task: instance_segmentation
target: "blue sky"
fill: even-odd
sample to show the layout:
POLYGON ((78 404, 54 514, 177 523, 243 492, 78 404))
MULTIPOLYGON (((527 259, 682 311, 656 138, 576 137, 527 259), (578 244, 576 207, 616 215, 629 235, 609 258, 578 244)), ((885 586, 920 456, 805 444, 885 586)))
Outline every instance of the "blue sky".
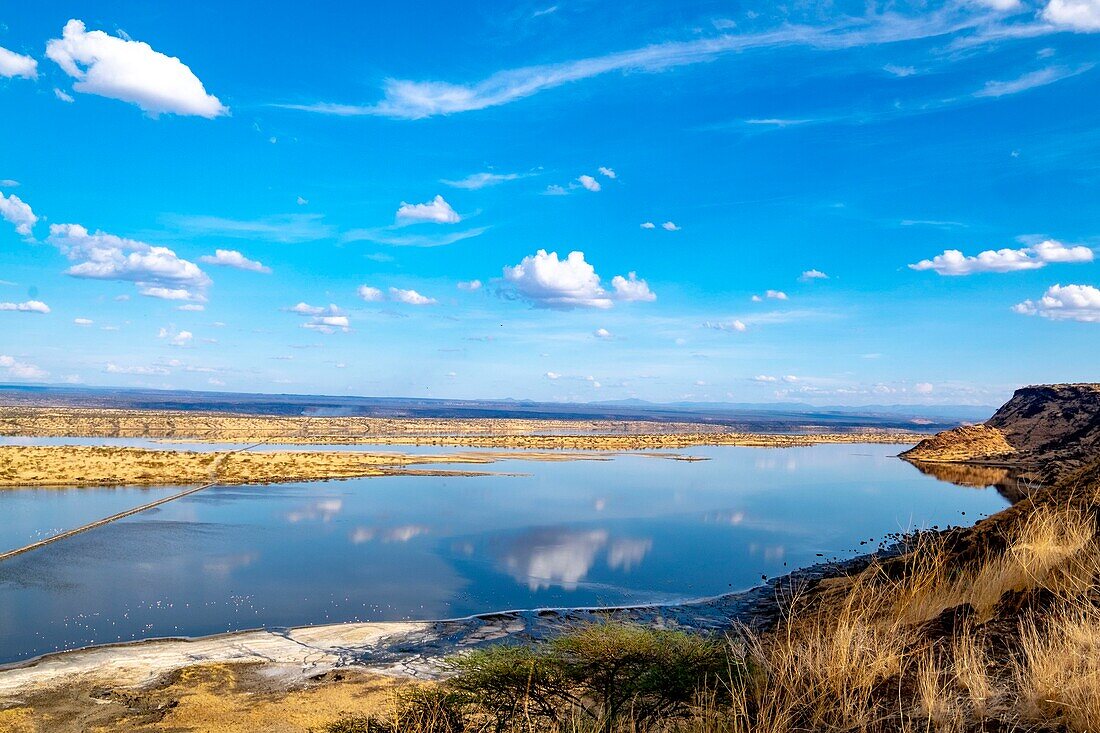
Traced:
POLYGON ((408 3, 350 9, 343 3, 240 2, 224 4, 40 2, 4 8, 0 27, 0 381, 358 395, 579 400, 805 401, 817 404, 998 403, 1022 383, 1095 380, 1100 348, 1097 194, 1100 179, 1099 0, 995 0, 934 4, 652 2, 623 13, 620 5, 548 0, 541 3, 408 3))

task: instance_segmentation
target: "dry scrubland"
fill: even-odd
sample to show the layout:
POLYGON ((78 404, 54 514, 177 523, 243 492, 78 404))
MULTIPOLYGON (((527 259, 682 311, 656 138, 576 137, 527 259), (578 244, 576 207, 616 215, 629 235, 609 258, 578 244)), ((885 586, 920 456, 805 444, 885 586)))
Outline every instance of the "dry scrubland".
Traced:
MULTIPOLYGON (((0 446, 0 487, 195 484, 213 482, 224 484, 269 483, 393 475, 420 475, 469 474, 469 471, 448 471, 410 468, 417 464, 489 464, 503 456, 489 452, 475 452, 433 456, 343 451, 201 452, 105 447, 62 446, 54 447, 0 446)), ((596 458, 592 453, 534 453, 527 457, 536 460, 575 460, 596 458)))
POLYGON ((639 421, 428 418, 306 417, 274 417, 187 412, 60 408, 0 407, 0 435, 54 437, 133 437, 237 442, 322 443, 371 443, 460 446, 486 448, 627 450, 688 447, 693 445, 800 446, 826 442, 860 442, 915 443, 926 435, 900 431, 876 431, 787 435, 732 432, 721 426, 698 423, 668 423, 639 421))

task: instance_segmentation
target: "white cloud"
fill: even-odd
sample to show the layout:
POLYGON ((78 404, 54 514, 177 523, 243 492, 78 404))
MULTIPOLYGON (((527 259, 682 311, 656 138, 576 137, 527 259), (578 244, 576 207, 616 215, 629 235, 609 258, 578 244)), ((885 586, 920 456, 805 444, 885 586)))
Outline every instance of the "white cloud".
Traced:
POLYGON ((567 190, 560 185, 556 184, 552 184, 547 186, 546 190, 544 191, 544 195, 559 196, 563 196, 568 194, 567 190))
POLYGON ((926 395, 931 394, 934 390, 934 385, 930 383, 926 382, 919 382, 914 385, 914 391, 919 394, 926 395))
POLYGON ((998 11, 1005 12, 1018 9, 1023 7, 1021 0, 969 0, 975 4, 990 8, 998 11))
POLYGON ((764 383, 774 383, 778 381, 778 377, 767 375, 758 375, 753 378, 754 381, 764 383))
POLYGON ((113 374, 140 375, 145 376, 165 376, 171 373, 168 368, 157 366, 119 366, 110 362, 105 365, 105 372, 113 374))
POLYGON ((604 309, 611 308, 614 300, 627 301, 651 301, 656 299, 645 280, 638 278, 632 271, 627 277, 615 276, 612 280, 613 293, 608 293, 602 286, 593 266, 586 261, 583 252, 577 251, 570 252, 566 259, 559 260, 557 253, 539 250, 535 255, 526 256, 518 265, 503 267, 504 279, 513 286, 516 294, 537 307, 560 309, 583 307, 604 309))
POLYGON ((747 330, 746 324, 742 321, 734 318, 733 320, 724 322, 713 322, 709 321, 702 323, 703 327, 721 331, 730 331, 743 332, 747 330))
POLYGON ((184 330, 177 331, 173 328, 162 328, 159 329, 157 337, 160 339, 167 340, 170 344, 181 347, 189 345, 193 340, 194 336, 190 331, 184 330))
POLYGON ((152 117, 165 113, 200 116, 208 119, 228 114, 229 110, 214 96, 207 93, 201 81, 178 59, 155 51, 146 43, 110 36, 101 31, 87 32, 83 22, 73 19, 64 26, 62 38, 49 40, 45 54, 62 68, 64 72, 74 79, 73 89, 78 92, 97 95, 135 104, 152 117))
POLYGON ((272 270, 258 261, 248 259, 241 252, 234 250, 217 249, 214 256, 206 255, 199 258, 201 262, 213 265, 230 267, 238 269, 261 273, 270 274, 272 270))
POLYGON ((1054 320, 1072 320, 1081 322, 1100 323, 1100 290, 1093 286, 1072 284, 1064 286, 1057 284, 1050 287, 1038 301, 1027 300, 1013 307, 1014 312, 1024 315, 1037 315, 1054 320))
POLYGON ((1091 262, 1094 258, 1093 250, 1083 246, 1067 246, 1055 240, 1045 240, 1033 246, 1015 249, 986 250, 975 256, 965 256, 960 250, 946 250, 940 255, 909 265, 910 269, 921 271, 932 270, 943 276, 963 276, 978 273, 999 273, 1039 269, 1051 263, 1076 263, 1091 262))
POLYGON ((88 326, 93 325, 94 321, 90 319, 84 318, 75 318, 73 321, 74 324, 81 326, 88 326))
POLYGON ((176 310, 186 312, 200 312, 205 311, 205 306, 201 304, 193 303, 189 303, 175 307, 176 310))
POLYGON ((483 285, 481 281, 477 279, 468 281, 462 281, 457 284, 457 288, 460 290, 469 291, 478 291, 483 285))
POLYGON ((585 261, 583 252, 573 250, 565 260, 559 260, 556 252, 549 253, 540 249, 534 256, 527 256, 517 265, 504 267, 503 272, 505 280, 513 284, 520 295, 538 307, 557 308, 591 307, 596 308, 611 308, 612 302, 600 285, 600 279, 591 265, 585 261))
POLYGON ((1004 81, 988 81, 983 88, 975 92, 973 96, 980 98, 987 97, 995 98, 1019 93, 1054 83, 1086 72, 1093 68, 1093 64, 1086 64, 1075 67, 1054 66, 1041 69, 1027 73, 1015 79, 1004 81))
POLYGON ((785 292, 776 290, 769 289, 765 293, 764 297, 769 299, 784 300, 784 301, 789 299, 787 294, 785 292))
POLYGON ((1050 0, 1042 12, 1042 17, 1049 22, 1077 31, 1088 32, 1100 31, 1100 0, 1050 0))
POLYGON ((586 174, 578 177, 577 180, 582 187, 591 192, 597 192, 601 190, 601 184, 591 176, 586 174))
POLYGON ((431 305, 438 303, 435 299, 423 295, 412 289, 400 289, 392 287, 389 290, 389 297, 393 301, 411 305, 431 305))
POLYGON ((638 279, 635 272, 629 272, 627 277, 616 276, 611 280, 615 299, 627 302, 651 302, 656 300, 656 294, 652 292, 644 279, 638 279))
POLYGON ((547 371, 544 376, 550 380, 558 380, 561 376, 561 374, 551 371, 547 371))
POLYGON ((70 104, 74 103, 74 98, 69 94, 59 88, 54 87, 53 92, 55 96, 59 101, 70 104))
POLYGON ((10 78, 19 77, 29 79, 37 79, 37 62, 34 58, 16 53, 0 46, 0 77, 10 78))
POLYGON ((330 334, 339 331, 347 332, 351 329, 348 317, 344 316, 315 316, 307 322, 302 324, 302 327, 307 329, 316 330, 322 333, 330 334))
POLYGON ((799 279, 804 282, 809 282, 820 279, 829 279, 829 276, 825 273, 815 269, 811 269, 803 272, 799 279))
POLYGON ((0 311, 11 311, 47 314, 51 312, 50 308, 43 302, 36 300, 30 300, 18 303, 12 302, 0 302, 0 311))
POLYGON ((91 235, 85 227, 75 224, 50 225, 49 242, 58 247, 69 260, 76 263, 65 272, 71 276, 81 278, 135 282, 143 295, 174 300, 203 300, 202 291, 212 283, 209 278, 196 264, 178 257, 171 249, 100 232, 91 235))
POLYGON ((680 231, 682 228, 671 221, 665 221, 661 226, 664 230, 669 231, 680 231))
POLYGON ((303 197, 299 195, 296 199, 296 205, 303 206, 308 205, 309 201, 303 197))
POLYGON ((31 207, 14 194, 10 194, 6 197, 0 192, 0 214, 5 220, 14 225, 17 233, 24 236, 30 236, 38 218, 33 212, 31 207))
MULTIPOLYGON (((420 233, 398 235, 393 233, 392 228, 354 229, 346 232, 340 239, 344 242, 369 241, 390 246, 411 247, 434 247, 443 246, 479 236, 487 231, 489 227, 476 227, 467 230, 442 234, 424 234, 420 233)), ((385 258, 385 255, 367 255, 371 259, 385 258)), ((392 261, 391 257, 379 261, 392 261)))
POLYGON ((346 332, 350 331, 350 322, 348 318, 338 306, 331 304, 327 307, 311 305, 305 302, 301 302, 286 310, 309 319, 300 327, 327 334, 331 334, 339 331, 346 332))
POLYGON ((475 190, 497 185, 503 182, 516 180, 526 176, 514 173, 503 174, 487 172, 481 172, 469 175, 464 178, 456 180, 441 179, 441 183, 448 186, 461 189, 471 190, 475 190))
POLYGON ((19 379, 40 379, 45 377, 49 374, 36 366, 19 360, 11 356, 5 355, 0 355, 0 367, 7 370, 8 376, 19 379))
POLYGON ((510 103, 553 88, 608 74, 635 71, 654 72, 711 61, 719 57, 755 49, 797 48, 834 51, 865 46, 876 46, 983 29, 990 24, 989 13, 962 12, 961 4, 951 4, 945 9, 909 15, 893 12, 876 12, 848 18, 841 22, 814 26, 791 23, 757 32, 722 33, 695 37, 688 40, 663 42, 602 55, 556 63, 502 70, 472 84, 392 79, 385 81, 382 100, 372 106, 324 103, 282 105, 294 109, 332 115, 374 115, 406 119, 413 119, 478 110, 510 103))
POLYGON ((883 68, 884 71, 898 77, 907 77, 916 74, 916 69, 912 66, 902 66, 891 64, 886 64, 883 68))
POLYGON ((377 288, 365 285, 360 285, 357 291, 360 298, 367 302, 382 302, 385 298, 383 292, 377 288))
POLYGON ((648 230, 652 230, 656 228, 654 223, 650 221, 646 221, 641 224, 640 227, 648 230))
POLYGON ((462 221, 460 216, 441 195, 437 195, 431 202, 420 204, 410 204, 403 201, 396 214, 396 220, 400 223, 419 223, 426 222, 442 224, 453 224, 462 221))
POLYGON ((138 290, 141 295, 158 299, 174 301, 180 301, 205 300, 205 296, 200 293, 194 292, 186 288, 169 288, 158 286, 143 286, 138 290))
POLYGON ((602 166, 598 168, 598 173, 608 178, 612 179, 616 179, 617 175, 615 171, 608 167, 604 167, 602 166))
POLYGON ((605 328, 598 328, 593 334, 596 338, 603 339, 609 339, 613 338, 611 332, 605 328))
POLYGON ((328 307, 310 305, 304 302, 300 302, 287 310, 300 315, 309 316, 316 316, 325 314, 332 315, 341 315, 343 311, 337 306, 331 303, 328 307))

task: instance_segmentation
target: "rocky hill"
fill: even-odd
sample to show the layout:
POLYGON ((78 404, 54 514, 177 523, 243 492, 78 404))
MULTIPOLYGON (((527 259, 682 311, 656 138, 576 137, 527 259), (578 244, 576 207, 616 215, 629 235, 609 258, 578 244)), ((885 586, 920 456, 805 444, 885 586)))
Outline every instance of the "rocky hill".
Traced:
POLYGON ((1035 473, 1051 481, 1100 458, 1100 384, 1056 384, 1024 387, 1016 391, 1012 398, 982 425, 968 426, 942 432, 921 442, 912 449, 903 453, 902 457, 915 462, 958 463, 1008 467, 1035 473))

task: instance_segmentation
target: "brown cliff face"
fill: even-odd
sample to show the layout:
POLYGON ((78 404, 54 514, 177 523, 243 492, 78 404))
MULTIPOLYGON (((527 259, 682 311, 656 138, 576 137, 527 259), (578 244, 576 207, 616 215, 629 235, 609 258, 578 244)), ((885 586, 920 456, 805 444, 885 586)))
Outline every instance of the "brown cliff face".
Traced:
POLYGON ((1047 482, 1055 481, 1085 466, 1100 460, 1100 384, 1057 384, 1023 387, 984 424, 945 431, 923 441, 900 456, 909 460, 1002 466, 1035 472, 1047 482))

